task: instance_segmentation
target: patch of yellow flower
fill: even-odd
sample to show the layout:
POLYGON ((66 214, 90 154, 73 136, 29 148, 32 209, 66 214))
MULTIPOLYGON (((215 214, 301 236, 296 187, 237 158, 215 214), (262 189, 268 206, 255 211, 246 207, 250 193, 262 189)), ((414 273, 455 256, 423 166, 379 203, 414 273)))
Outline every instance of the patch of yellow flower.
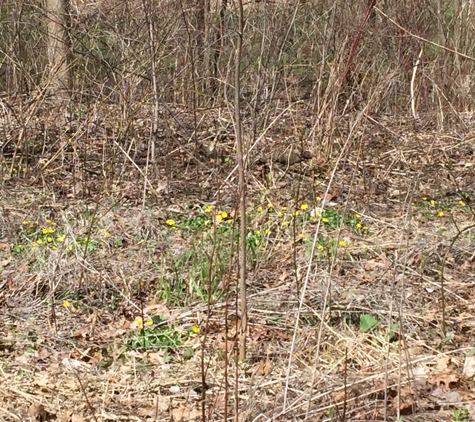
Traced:
POLYGON ((227 212, 223 211, 219 211, 221 212, 218 212, 217 216, 217 220, 220 221, 221 221, 227 218, 228 216, 227 212))
MULTIPOLYGON (((133 324, 132 323, 132 327, 139 329, 143 329, 144 327, 144 322, 142 318, 140 317, 136 317, 133 324)), ((146 327, 147 326, 151 326, 153 325, 153 321, 149 319, 148 318, 145 322, 146 327)))

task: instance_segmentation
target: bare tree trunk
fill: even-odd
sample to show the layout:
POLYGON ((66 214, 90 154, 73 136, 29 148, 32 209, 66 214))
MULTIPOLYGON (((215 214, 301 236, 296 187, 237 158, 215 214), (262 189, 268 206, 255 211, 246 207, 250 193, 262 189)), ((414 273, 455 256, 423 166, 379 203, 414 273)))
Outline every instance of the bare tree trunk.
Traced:
POLYGON ((56 102, 60 104, 66 101, 70 98, 72 85, 72 77, 70 65, 69 18, 69 0, 46 0, 46 19, 48 40, 47 51, 49 66, 49 83, 50 81, 49 91, 56 102))

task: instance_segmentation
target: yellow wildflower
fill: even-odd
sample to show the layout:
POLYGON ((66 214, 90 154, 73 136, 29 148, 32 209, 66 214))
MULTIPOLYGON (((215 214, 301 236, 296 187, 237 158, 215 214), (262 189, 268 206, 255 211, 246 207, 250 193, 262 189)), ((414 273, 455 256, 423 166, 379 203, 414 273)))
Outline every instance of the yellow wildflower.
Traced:
POLYGON ((442 211, 438 211, 437 214, 437 216, 441 217, 444 216, 444 212, 442 211))
POLYGON ((460 200, 459 199, 458 204, 463 207, 467 204, 463 201, 461 200, 460 200))
POLYGON ((62 304, 63 307, 66 308, 71 307, 71 303, 67 300, 64 300, 62 304))
POLYGON ((56 240, 56 241, 60 243, 64 242, 66 236, 64 234, 62 235, 57 237, 56 240))
POLYGON ((260 214, 263 210, 262 206, 258 206, 257 209, 257 210, 260 214))
POLYGON ((431 205, 435 205, 436 201, 433 199, 430 200, 431 205))
POLYGON ((105 231, 104 232, 104 237, 110 237, 111 234, 109 233, 111 232, 105 231))
POLYGON ((166 224, 170 226, 174 226, 175 225, 175 221, 172 219, 167 219, 166 222, 166 224))
POLYGON ((323 245, 318 245, 317 248, 318 250, 322 251, 324 249, 323 245))
POLYGON ((52 238, 48 236, 46 239, 48 243, 50 243, 54 240, 52 238))
POLYGON ((346 246, 347 244, 348 243, 344 240, 340 240, 339 243, 340 246, 346 246))
POLYGON ((208 205, 206 206, 204 211, 207 213, 210 213, 212 210, 212 205, 208 205))
POLYGON ((43 244, 43 240, 41 239, 37 239, 36 242, 36 244, 40 245, 43 244))
POLYGON ((194 325, 191 327, 191 331, 194 333, 198 333, 200 332, 200 328, 199 326, 195 324, 196 325, 194 325))
POLYGON ((301 210, 306 210, 308 207, 308 205, 306 204, 301 204, 300 207, 301 210))
POLYGON ((324 223, 328 223, 329 222, 328 218, 324 217, 323 216, 322 220, 324 223))

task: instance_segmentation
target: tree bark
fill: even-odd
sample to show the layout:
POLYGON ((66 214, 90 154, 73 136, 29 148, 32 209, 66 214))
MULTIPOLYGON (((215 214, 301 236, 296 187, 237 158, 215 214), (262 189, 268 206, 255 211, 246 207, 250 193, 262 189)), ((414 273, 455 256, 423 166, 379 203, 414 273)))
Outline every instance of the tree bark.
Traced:
POLYGON ((46 11, 47 41, 47 53, 49 65, 49 92, 55 102, 61 104, 70 99, 72 85, 72 77, 70 65, 70 54, 71 56, 69 33, 69 0, 46 0, 46 11))

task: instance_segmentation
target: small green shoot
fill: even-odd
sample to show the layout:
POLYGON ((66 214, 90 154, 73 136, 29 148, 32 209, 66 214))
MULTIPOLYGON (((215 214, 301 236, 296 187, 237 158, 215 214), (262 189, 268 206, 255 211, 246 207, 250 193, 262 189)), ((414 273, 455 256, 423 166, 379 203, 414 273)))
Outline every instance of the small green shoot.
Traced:
POLYGON ((453 414, 452 418, 454 422, 461 422, 470 420, 470 415, 468 409, 464 406, 463 405, 461 409, 454 408, 453 410, 453 414))

